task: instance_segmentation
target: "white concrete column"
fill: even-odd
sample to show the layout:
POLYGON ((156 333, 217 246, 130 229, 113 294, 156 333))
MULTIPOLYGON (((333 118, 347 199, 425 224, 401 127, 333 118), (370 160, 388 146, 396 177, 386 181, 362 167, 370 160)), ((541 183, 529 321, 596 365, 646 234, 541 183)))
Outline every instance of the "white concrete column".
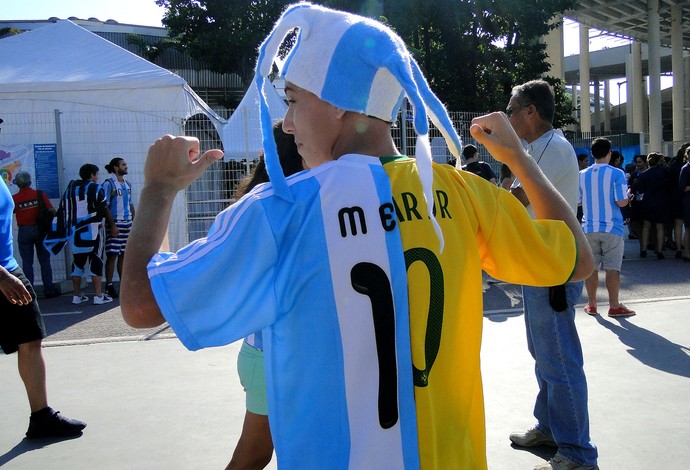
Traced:
POLYGON ((684 62, 684 87, 688 92, 685 93, 685 124, 686 128, 685 133, 685 140, 690 142, 690 54, 685 53, 684 62))
POLYGON ((610 87, 610 81, 605 79, 604 84, 604 131, 610 134, 611 128, 611 110, 610 87))
MULTIPOLYGON (((633 73, 633 45, 631 42, 630 47, 630 52, 625 60, 625 68, 626 74, 624 82, 625 82, 625 103, 624 107, 625 117, 625 128, 626 132, 633 132, 634 127, 633 118, 633 113, 634 109, 633 102, 633 90, 634 86, 633 73)), ((620 80, 616 82, 617 85, 624 80, 620 80)))
POLYGON ((648 56, 648 74, 650 87, 649 96, 649 135, 650 151, 655 151, 662 152, 663 135, 662 116, 661 89, 660 80, 661 76, 660 55, 660 27, 659 0, 647 0, 648 28, 649 47, 648 56))
MULTIPOLYGON (((577 122, 578 118, 577 105, 580 95, 579 90, 577 84, 573 84, 571 87, 573 103, 573 108, 575 108, 573 112, 573 117, 577 122)), ((573 126, 576 127, 580 124, 573 126)))
POLYGON ((683 6, 679 3, 675 3, 671 9, 671 31, 672 53, 672 62, 673 84, 672 93, 673 125, 674 154, 678 150, 685 139, 684 106, 685 102, 684 75, 683 52, 682 11, 683 6))
POLYGON ((589 28, 581 24, 579 26, 580 47, 579 62, 579 72, 581 96, 580 101, 580 124, 581 132, 587 133, 591 132, 590 90, 589 89, 590 75, 589 44, 589 28))
POLYGON ((628 97, 629 111, 632 117, 632 126, 630 129, 632 132, 639 133, 644 131, 644 107, 643 90, 647 91, 643 86, 641 53, 641 43, 635 40, 632 45, 631 57, 631 76, 628 80, 628 89, 630 92, 628 97))
POLYGON ((601 132, 601 103, 600 82, 598 79, 593 81, 594 89, 594 114, 593 118, 594 130, 596 132, 601 132))
POLYGON ((564 51, 563 24, 563 16, 557 16, 551 24, 557 24, 556 28, 552 29, 544 39, 546 46, 546 52, 548 56, 546 60, 550 67, 548 74, 559 79, 565 80, 564 51))

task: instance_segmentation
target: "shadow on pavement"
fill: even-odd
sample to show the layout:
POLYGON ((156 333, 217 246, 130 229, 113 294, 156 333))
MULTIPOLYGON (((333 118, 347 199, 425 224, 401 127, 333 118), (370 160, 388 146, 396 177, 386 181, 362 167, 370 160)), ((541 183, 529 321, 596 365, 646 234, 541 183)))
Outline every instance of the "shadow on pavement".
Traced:
POLYGON ((93 305, 93 295, 89 294, 89 301, 75 305, 71 303, 72 297, 72 293, 64 294, 59 297, 49 299, 41 298, 38 299, 41 311, 47 331, 48 336, 53 335, 74 326, 79 323, 86 321, 112 309, 119 306, 119 301, 116 299, 112 302, 100 305, 93 305))
POLYGON ((690 378, 690 348, 670 341, 660 335, 632 323, 626 318, 615 319, 619 324, 606 320, 600 316, 596 316, 597 322, 612 332, 616 334, 622 343, 630 347, 628 353, 644 364, 655 369, 679 376, 690 378))
POLYGON ((67 437, 60 437, 36 439, 29 439, 25 438, 18 443, 11 449, 0 456, 0 468, 14 459, 26 453, 42 449, 50 445, 65 441, 76 439, 82 436, 80 433, 79 435, 67 437))
POLYGON ((511 442, 511 447, 516 450, 527 452, 539 457, 547 461, 551 459, 557 452, 557 448, 555 447, 545 445, 541 445, 533 447, 526 447, 518 446, 511 442))

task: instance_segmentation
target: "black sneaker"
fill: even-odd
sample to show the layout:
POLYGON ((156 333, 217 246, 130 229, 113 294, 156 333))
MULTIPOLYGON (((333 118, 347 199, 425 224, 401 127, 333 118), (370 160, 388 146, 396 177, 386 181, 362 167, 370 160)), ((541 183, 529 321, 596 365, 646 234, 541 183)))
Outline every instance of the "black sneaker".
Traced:
POLYGON ((31 414, 29 427, 26 433, 26 437, 30 439, 52 437, 67 437, 80 435, 87 424, 78 420, 68 418, 61 416, 59 411, 54 411, 52 408, 48 407, 31 414))
POLYGON ((113 284, 108 284, 106 287, 106 294, 112 298, 117 298, 119 297, 119 293, 118 292, 115 288, 113 284))

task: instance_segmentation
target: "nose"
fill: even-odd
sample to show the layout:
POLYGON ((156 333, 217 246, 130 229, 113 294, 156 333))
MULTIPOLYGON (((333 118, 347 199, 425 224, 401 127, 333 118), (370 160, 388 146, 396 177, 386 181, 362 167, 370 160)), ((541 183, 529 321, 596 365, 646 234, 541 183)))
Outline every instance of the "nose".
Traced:
POLYGON ((289 107, 283 119, 282 125, 282 129, 284 133, 289 134, 294 134, 294 129, 293 112, 291 107, 289 107))

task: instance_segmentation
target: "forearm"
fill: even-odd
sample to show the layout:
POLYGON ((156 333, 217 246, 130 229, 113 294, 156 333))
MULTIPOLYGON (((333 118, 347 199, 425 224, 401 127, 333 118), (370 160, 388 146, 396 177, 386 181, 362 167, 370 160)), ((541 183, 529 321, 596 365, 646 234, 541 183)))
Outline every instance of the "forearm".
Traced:
POLYGON ((550 182, 539 168, 532 157, 518 159, 519 163, 511 167, 516 177, 520 180, 524 194, 528 199, 536 218, 541 219, 562 220, 574 235, 578 256, 577 263, 571 279, 572 281, 586 279, 593 271, 593 259, 590 246, 585 237, 580 225, 575 216, 570 206, 550 182))
POLYGON ((106 222, 109 228, 110 226, 111 228, 115 226, 115 222, 112 216, 112 214, 109 208, 109 207, 106 206, 104 211, 105 215, 106 222))
POLYGON ((506 115, 502 113, 494 113, 473 119, 470 131, 473 137, 487 148, 492 155, 499 161, 504 163, 511 169, 514 176, 520 180, 523 189, 530 202, 537 217, 564 221, 574 236, 577 250, 577 256, 576 263, 571 280, 580 280, 589 276, 593 269, 593 258, 590 247, 570 207, 544 175, 532 157, 528 155, 522 146, 506 115))
POLYGON ((165 191, 155 187, 145 186, 142 190, 137 218, 133 223, 127 246, 127 253, 124 260, 123 271, 123 279, 121 285, 121 308, 124 319, 131 326, 139 328, 153 327, 162 324, 165 320, 155 299, 148 276, 147 269, 148 262, 159 250, 165 236, 175 194, 170 191, 165 191))

